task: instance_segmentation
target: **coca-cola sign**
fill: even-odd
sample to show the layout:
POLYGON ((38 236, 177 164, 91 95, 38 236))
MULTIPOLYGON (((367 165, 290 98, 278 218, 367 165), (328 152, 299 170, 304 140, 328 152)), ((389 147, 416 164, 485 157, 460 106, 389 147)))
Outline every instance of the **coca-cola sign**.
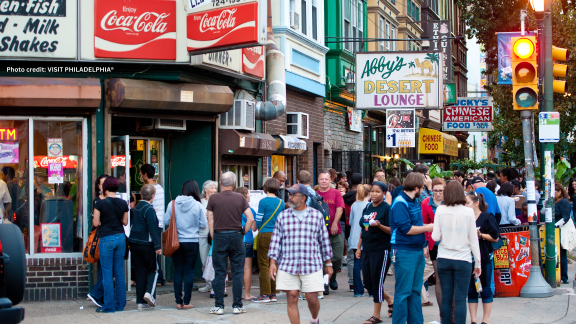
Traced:
POLYGON ((119 156, 111 156, 111 168, 114 168, 120 166, 125 167, 126 165, 125 160, 125 156, 123 155, 119 156))
POLYGON ((187 48, 189 52, 203 52, 252 46, 265 44, 266 38, 266 2, 262 0, 244 0, 226 1, 214 0, 210 1, 190 0, 187 19, 187 48))
POLYGON ((34 156, 34 168, 43 168, 47 169, 49 163, 62 163, 64 168, 73 169, 77 168, 78 156, 65 155, 65 156, 54 157, 42 156, 34 156))
POLYGON ((100 58, 117 58, 163 60, 176 60, 176 0, 142 0, 130 2, 122 2, 110 0, 95 0, 95 9, 94 56, 100 58))
POLYGON ((264 53, 265 49, 264 46, 255 46, 257 47, 242 48, 242 68, 244 73, 250 74, 256 76, 260 78, 264 78, 264 67, 265 63, 264 59, 265 55, 264 53))

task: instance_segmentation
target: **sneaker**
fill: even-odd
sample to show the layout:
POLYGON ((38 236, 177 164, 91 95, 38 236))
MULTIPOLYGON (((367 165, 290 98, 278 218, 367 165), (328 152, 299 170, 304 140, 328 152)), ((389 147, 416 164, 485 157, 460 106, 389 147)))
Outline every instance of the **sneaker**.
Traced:
MULTIPOLYGON (((320 295, 319 294, 318 299, 323 299, 324 297, 324 295, 320 295)), ((305 299, 305 298, 304 297, 304 299, 305 299)))
POLYGON ((214 307, 210 309, 209 314, 223 315, 224 313, 224 309, 221 307, 214 307))
POLYGON ((298 299, 301 300, 306 300, 306 297, 304 297, 301 295, 299 295, 298 299))
POLYGON ((210 292, 212 289, 212 287, 210 283, 208 283, 203 287, 198 289, 198 292, 207 293, 205 292, 210 292))
POLYGON ((156 303, 154 297, 152 296, 147 292, 146 292, 143 298, 147 303, 150 307, 155 307, 156 305, 156 303))
POLYGON ((329 293, 329 289, 328 285, 325 284, 324 287, 324 295, 329 295, 330 291, 329 293))
POLYGON ((270 297, 267 295, 259 295, 258 297, 251 300, 252 302, 261 303, 267 303, 271 301, 270 297))
POLYGON ((142 310, 151 309, 151 307, 147 304, 138 304, 138 310, 142 310))
POLYGON ((276 294, 270 294, 269 296, 270 302, 277 302, 277 298, 276 294))
POLYGON ((96 301, 96 300, 92 295, 88 294, 87 293, 87 298, 91 300, 96 306, 100 308, 102 307, 100 303, 96 301))
POLYGON ((233 314, 239 314, 246 313, 246 311, 244 307, 234 307, 233 312, 233 314))
POLYGON ((352 292, 354 291, 354 286, 353 285, 349 285, 349 291, 352 292))
POLYGON ((329 283, 329 285, 330 289, 335 290, 339 289, 338 288, 338 284, 336 280, 331 280, 329 283))

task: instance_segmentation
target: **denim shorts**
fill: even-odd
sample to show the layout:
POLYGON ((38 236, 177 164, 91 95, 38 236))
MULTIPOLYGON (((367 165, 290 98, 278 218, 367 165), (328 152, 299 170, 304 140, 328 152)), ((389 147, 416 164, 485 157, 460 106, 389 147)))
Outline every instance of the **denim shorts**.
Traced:
POLYGON ((245 245, 245 257, 248 258, 253 258, 255 256, 253 246, 253 244, 249 243, 244 243, 245 245))

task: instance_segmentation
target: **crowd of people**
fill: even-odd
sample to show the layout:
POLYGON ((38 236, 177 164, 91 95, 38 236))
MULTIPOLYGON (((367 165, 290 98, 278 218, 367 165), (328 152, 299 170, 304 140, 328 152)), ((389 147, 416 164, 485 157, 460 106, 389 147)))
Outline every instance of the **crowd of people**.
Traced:
MULTIPOLYGON (((477 322, 478 300, 482 299, 483 311, 481 323, 489 323, 494 294, 494 278, 493 251, 501 244, 500 227, 527 224, 526 202, 518 204, 527 198, 525 181, 513 167, 485 174, 466 174, 457 170, 451 179, 431 178, 427 164, 420 164, 405 173, 403 182, 396 178, 387 179, 384 170, 376 170, 373 179, 364 179, 357 173, 339 175, 332 169, 319 172, 317 187, 313 188, 313 177, 307 170, 298 172, 296 185, 286 186, 286 174, 280 171, 264 182, 263 189, 266 196, 259 201, 257 211, 250 207, 250 191, 245 187, 236 187, 236 175, 231 172, 222 173, 219 182, 206 181, 201 189, 196 181, 188 180, 183 184, 182 194, 168 203, 164 212, 164 192, 144 165, 142 171, 148 183, 141 188, 141 201, 133 207, 132 226, 129 237, 125 237, 123 228, 128 222, 129 204, 115 196, 120 184, 117 179, 103 175, 96 180, 95 188, 98 195, 94 202, 93 224, 100 227, 100 261, 98 265, 98 281, 88 296, 103 312, 122 311, 126 304, 123 265, 128 244, 132 254, 138 309, 145 309, 156 306, 155 293, 159 272, 157 257, 161 255, 161 230, 174 216, 180 245, 174 256, 174 294, 177 309, 190 309, 195 265, 199 254, 207 284, 198 290, 216 298, 209 314, 224 315, 229 262, 232 282, 233 314, 245 313, 244 302, 264 303, 277 302, 280 291, 286 294, 288 316, 292 324, 300 322, 298 300, 307 300, 313 324, 319 321, 320 299, 339 289, 336 277, 344 265, 348 270, 348 289, 354 297, 370 296, 374 304, 373 314, 363 324, 382 323, 382 303, 386 302, 387 314, 394 323, 424 323, 422 308, 435 305, 429 300, 428 287, 435 283, 435 295, 442 323, 465 323, 468 309, 473 324, 477 322), (259 292, 256 297, 251 294, 252 268, 259 268, 259 292), (394 275, 394 294, 389 294, 383 289, 387 275, 394 275)), ((557 183, 555 189, 556 225, 560 226, 569 220, 576 197, 576 180, 572 180, 567 190, 557 183)), ((567 282, 566 251, 562 249, 562 282, 567 282)), ((536 181, 537 191, 541 190, 540 182, 536 181)))

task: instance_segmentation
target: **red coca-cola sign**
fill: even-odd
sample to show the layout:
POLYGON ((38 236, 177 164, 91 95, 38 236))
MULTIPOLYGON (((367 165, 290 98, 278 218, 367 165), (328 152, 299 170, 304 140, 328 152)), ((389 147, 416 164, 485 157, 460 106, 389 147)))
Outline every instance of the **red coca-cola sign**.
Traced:
POLYGON ((39 156, 34 156, 34 168, 43 168, 47 169, 49 163, 62 163, 64 168, 73 169, 77 168, 78 158, 77 156, 61 156, 57 157, 39 156))
POLYGON ((264 64, 265 50, 263 46, 258 46, 254 47, 242 48, 242 68, 244 73, 250 74, 256 76, 260 78, 264 78, 264 64))
POLYGON ((211 8, 205 11, 196 12, 187 16, 187 48, 189 52, 202 51, 227 47, 240 47, 243 45, 256 44, 259 40, 258 26, 259 26, 259 2, 253 2, 245 4, 213 9, 211 8))
POLYGON ((142 0, 129 2, 109 0, 95 0, 95 57, 104 58, 148 59, 153 60, 176 60, 176 0, 142 0))
POLYGON ((121 156, 111 156, 111 168, 114 168, 118 166, 122 166, 125 167, 126 165, 125 160, 125 156, 123 155, 119 155, 121 156))

